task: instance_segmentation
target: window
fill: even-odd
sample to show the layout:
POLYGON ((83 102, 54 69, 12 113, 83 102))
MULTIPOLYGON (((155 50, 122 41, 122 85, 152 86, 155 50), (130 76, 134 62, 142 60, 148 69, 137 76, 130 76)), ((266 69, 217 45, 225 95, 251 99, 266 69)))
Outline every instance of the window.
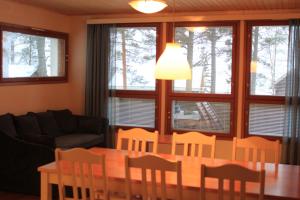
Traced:
POLYGON ((25 27, 8 25, 0 25, 1 31, 1 46, 2 52, 1 61, 1 82, 36 82, 62 81, 66 80, 67 74, 67 52, 68 36, 67 34, 25 27))
POLYGON ((288 48, 289 30, 288 23, 284 21, 275 21, 265 22, 254 21, 248 23, 247 28, 248 32, 247 51, 247 72, 245 115, 246 123, 246 135, 273 136, 281 137, 283 132, 284 120, 285 85, 287 69, 288 48))
POLYGON ((235 107, 235 88, 234 84, 235 78, 235 72, 236 28, 236 23, 232 22, 223 22, 221 23, 216 22, 212 23, 175 23, 175 41, 179 43, 185 49, 185 53, 192 69, 192 80, 177 80, 169 83, 168 90, 168 131, 170 134, 174 131, 180 132, 193 131, 197 131, 209 134, 216 134, 219 136, 232 137, 234 131, 235 107))
POLYGON ((111 29, 111 37, 115 37, 111 41, 111 49, 113 49, 111 56, 114 60, 110 67, 110 83, 109 83, 111 92, 110 105, 110 123, 122 127, 139 127, 151 129, 155 129, 157 125, 157 97, 158 85, 154 77, 154 70, 157 57, 157 51, 159 42, 158 35, 160 31, 158 24, 123 24, 111 29))

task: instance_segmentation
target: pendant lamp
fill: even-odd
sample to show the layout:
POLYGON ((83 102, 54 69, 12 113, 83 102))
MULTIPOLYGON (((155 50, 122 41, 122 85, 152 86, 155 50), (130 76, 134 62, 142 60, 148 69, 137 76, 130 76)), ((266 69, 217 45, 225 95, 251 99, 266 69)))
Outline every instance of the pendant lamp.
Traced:
POLYGON ((186 27, 187 30, 193 32, 203 32, 207 30, 207 27, 202 26, 200 27, 186 27))
POLYGON ((164 9, 167 5, 165 1, 161 0, 131 0, 129 3, 130 6, 136 10, 140 12, 148 14, 153 13, 159 12, 160 11, 164 9))
MULTIPOLYGON (((167 43, 164 51, 158 60, 155 67, 155 78, 157 79, 172 80, 189 80, 192 78, 191 73, 191 68, 187 60, 187 56, 184 53, 183 47, 182 49, 180 45, 180 44, 174 42, 175 34, 174 19, 173 21, 173 42, 171 43, 167 43)), ((175 7, 175 0, 173 2, 173 15, 174 17, 175 7)))
POLYGON ((175 43, 167 43, 164 51, 158 60, 155 67, 155 78, 157 79, 174 80, 184 80, 191 79, 191 69, 186 57, 184 54, 183 50, 179 44, 175 43))

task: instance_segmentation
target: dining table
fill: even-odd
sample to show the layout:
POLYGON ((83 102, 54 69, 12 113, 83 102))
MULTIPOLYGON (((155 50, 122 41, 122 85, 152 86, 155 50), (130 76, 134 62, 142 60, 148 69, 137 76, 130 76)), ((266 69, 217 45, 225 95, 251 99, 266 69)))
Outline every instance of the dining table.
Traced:
MULTIPOLYGON (((237 164, 251 169, 260 170, 261 166, 260 165, 254 166, 252 162, 236 161, 215 158, 215 159, 200 157, 190 157, 178 155, 164 154, 154 154, 170 161, 181 161, 182 165, 182 175, 183 199, 194 200, 199 199, 200 195, 200 187, 201 165, 204 164, 208 166, 218 166, 226 164, 237 164)), ((265 199, 300 199, 300 166, 293 165, 279 164, 276 171, 274 163, 266 163, 264 167, 266 172, 265 183, 265 199)), ((147 153, 135 152, 124 150, 120 150, 105 148, 95 147, 88 150, 96 154, 105 155, 106 174, 108 183, 108 188, 111 193, 125 193, 125 156, 133 157, 137 157, 154 153, 147 153)), ((58 184, 58 179, 55 161, 41 166, 37 168, 41 175, 41 200, 52 200, 52 190, 53 184, 58 184)), ((206 191, 211 197, 206 199, 213 199, 217 197, 218 183, 218 179, 206 178, 206 191)), ((246 192, 248 199, 256 199, 259 192, 259 183, 246 183, 246 192)), ((137 169, 133 169, 131 176, 133 187, 133 192, 140 193, 141 174, 137 169)), ((166 173, 166 181, 169 193, 176 194, 175 192, 171 192, 176 189, 176 175, 174 172, 166 173)), ((225 192, 229 190, 229 184, 225 180, 224 187, 225 192)), ((235 182, 235 188, 238 196, 239 186, 240 182, 235 182)), ((176 196, 171 196, 172 198, 176 196)))

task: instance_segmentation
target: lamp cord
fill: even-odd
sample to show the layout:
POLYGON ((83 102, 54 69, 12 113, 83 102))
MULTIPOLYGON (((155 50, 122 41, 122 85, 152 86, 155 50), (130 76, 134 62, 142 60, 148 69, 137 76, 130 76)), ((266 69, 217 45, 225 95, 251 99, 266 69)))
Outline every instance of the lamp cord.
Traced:
POLYGON ((172 42, 175 43, 175 7, 176 5, 175 0, 173 0, 173 4, 172 13, 173 17, 172 21, 173 19, 172 27, 173 31, 173 35, 172 42))

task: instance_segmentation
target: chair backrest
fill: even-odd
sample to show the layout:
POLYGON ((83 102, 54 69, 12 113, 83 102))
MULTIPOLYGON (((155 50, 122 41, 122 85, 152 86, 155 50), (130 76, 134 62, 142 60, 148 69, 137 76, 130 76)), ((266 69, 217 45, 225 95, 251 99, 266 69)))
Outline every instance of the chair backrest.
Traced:
POLYGON ((158 131, 150 132, 140 128, 132 128, 134 129, 125 130, 119 129, 118 134, 117 145, 117 149, 121 151, 123 142, 125 138, 126 139, 128 143, 127 144, 127 150, 130 151, 137 151, 146 152, 147 143, 153 143, 152 151, 153 153, 157 153, 158 138, 158 131))
POLYGON ((126 186, 127 196, 127 200, 131 198, 132 193, 131 192, 131 173, 130 168, 137 168, 141 169, 142 185, 142 193, 143 199, 149 199, 148 197, 153 200, 157 200, 160 193, 161 194, 159 198, 163 200, 167 200, 166 171, 176 172, 177 179, 176 192, 176 200, 182 200, 182 176, 181 161, 173 162, 164 159, 156 156, 150 155, 140 157, 136 158, 130 158, 126 155, 125 162, 126 186), (148 184, 147 179, 147 170, 151 172, 151 184, 148 184), (156 183, 157 176, 156 172, 160 170, 160 184, 156 183), (159 193, 157 191, 158 184, 160 186, 161 192, 159 193), (148 186, 151 190, 149 195, 148 186))
POLYGON ((216 137, 215 135, 211 136, 207 136, 203 134, 196 132, 189 132, 182 134, 178 134, 174 131, 172 138, 172 155, 175 155, 176 149, 176 145, 179 144, 183 144, 183 155, 186 156, 191 156, 195 157, 196 155, 196 146, 198 146, 198 150, 197 153, 198 157, 202 157, 203 145, 207 145, 211 146, 210 158, 214 158, 215 156, 215 149, 216 137), (190 154, 189 151, 189 145, 190 147, 190 154))
POLYGON ((243 200, 245 199, 246 187, 246 182, 256 182, 260 184, 259 195, 259 200, 263 200, 264 196, 265 178, 265 171, 263 170, 259 171, 255 171, 238 165, 230 164, 225 165, 216 167, 209 167, 202 164, 201 167, 201 200, 206 200, 205 189, 205 177, 216 178, 218 179, 218 200, 224 200, 224 187, 223 189, 224 180, 227 179, 229 180, 229 192, 230 200, 233 200, 235 195, 235 186, 234 181, 240 181, 240 199, 243 200))
POLYGON ((275 153, 274 154, 274 160, 276 171, 278 170, 278 167, 280 155, 280 145, 279 140, 273 141, 268 140, 261 137, 253 136, 254 137, 250 137, 241 139, 234 137, 233 142, 232 156, 232 160, 236 160, 237 149, 240 148, 244 149, 244 161, 253 161, 255 168, 258 160, 258 156, 260 157, 261 167, 264 168, 266 153, 267 151, 275 153), (250 160, 250 153, 252 150, 252 159, 250 160))
POLYGON ((105 165, 105 159, 104 155, 99 155, 95 154, 88 150, 81 148, 73 148, 75 149, 66 150, 64 151, 60 149, 55 149, 56 162, 56 166, 58 175, 58 179, 59 199, 62 200, 67 199, 71 199, 65 197, 65 186, 72 186, 73 195, 73 199, 76 200, 80 199, 87 200, 93 200, 100 195, 99 191, 102 190, 103 192, 103 199, 108 199, 107 185, 105 165), (97 171, 97 177, 98 183, 95 182, 95 171, 97 171), (80 188, 81 194, 81 199, 79 193, 78 188, 80 188), (96 185, 101 185, 101 188, 96 188, 96 185))

